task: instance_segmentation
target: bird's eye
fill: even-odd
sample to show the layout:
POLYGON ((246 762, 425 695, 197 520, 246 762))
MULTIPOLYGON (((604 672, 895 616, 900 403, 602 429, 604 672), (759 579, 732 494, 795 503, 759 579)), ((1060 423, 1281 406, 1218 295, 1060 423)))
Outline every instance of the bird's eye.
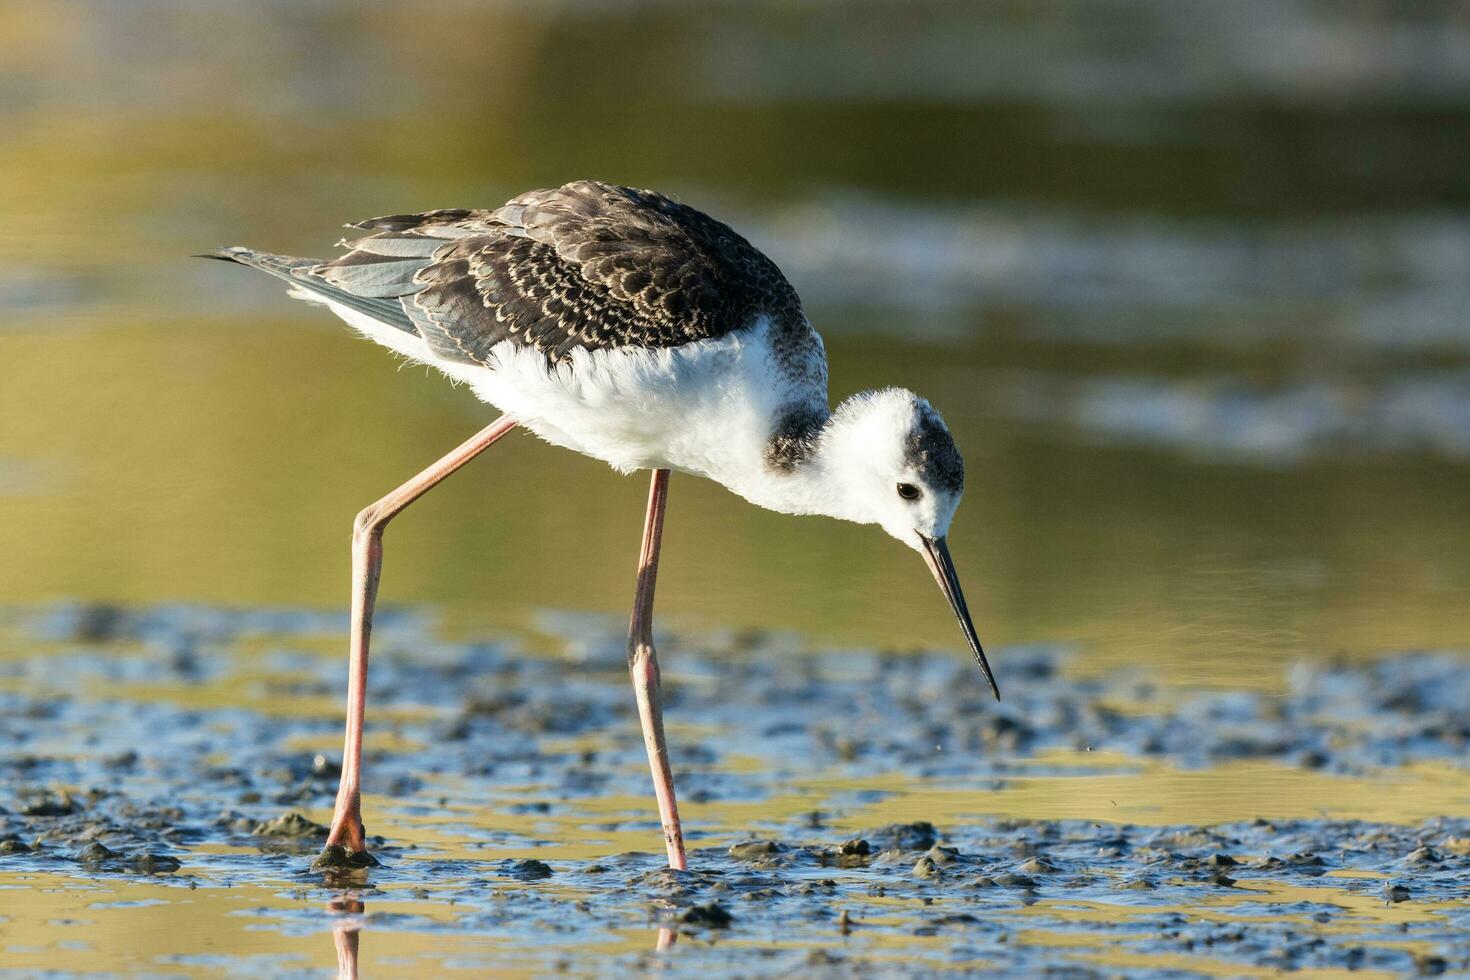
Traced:
POLYGON ((918 499, 921 495, 920 489, 915 485, 908 483, 899 483, 897 486, 897 493, 903 499, 912 501, 918 499))

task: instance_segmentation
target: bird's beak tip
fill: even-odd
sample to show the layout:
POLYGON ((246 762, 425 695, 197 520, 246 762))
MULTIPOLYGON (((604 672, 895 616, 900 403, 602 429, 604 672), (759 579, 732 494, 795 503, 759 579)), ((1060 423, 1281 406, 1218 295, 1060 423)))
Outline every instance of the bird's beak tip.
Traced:
POLYGON ((977 662, 997 702, 1001 700, 999 688, 975 629, 945 539, 941 537, 930 538, 920 533, 919 537, 923 547, 922 553, 936 581, 949 603, 968 641, 977 662))
POLYGON ((976 663, 981 669, 996 702, 1000 703, 1002 699, 997 681, 983 652, 977 648, 975 655, 976 663))

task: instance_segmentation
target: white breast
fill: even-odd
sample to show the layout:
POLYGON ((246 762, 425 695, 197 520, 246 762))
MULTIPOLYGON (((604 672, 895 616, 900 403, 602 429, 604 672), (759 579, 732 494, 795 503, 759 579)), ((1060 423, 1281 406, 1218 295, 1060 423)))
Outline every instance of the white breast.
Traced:
POLYGON ((478 396, 547 441, 606 462, 621 472, 664 467, 711 478, 729 485, 760 464, 777 409, 792 400, 790 384, 775 366, 765 318, 722 338, 702 341, 671 349, 574 350, 568 361, 549 367, 543 354, 508 341, 491 349, 492 368, 441 361, 420 339, 333 302, 326 305, 350 325, 379 343, 470 385, 478 396))

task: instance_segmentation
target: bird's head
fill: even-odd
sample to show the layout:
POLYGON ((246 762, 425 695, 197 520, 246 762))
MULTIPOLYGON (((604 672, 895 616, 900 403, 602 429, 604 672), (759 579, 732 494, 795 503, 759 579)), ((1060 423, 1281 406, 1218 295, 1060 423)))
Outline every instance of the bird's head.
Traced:
POLYGON ((842 516, 861 522, 878 524, 891 535, 920 553, 947 599, 997 699, 999 693, 970 616, 945 539, 963 493, 964 462, 941 415, 924 399, 905 389, 891 388, 861 393, 840 404, 828 425, 823 453, 834 486, 840 488, 842 516))

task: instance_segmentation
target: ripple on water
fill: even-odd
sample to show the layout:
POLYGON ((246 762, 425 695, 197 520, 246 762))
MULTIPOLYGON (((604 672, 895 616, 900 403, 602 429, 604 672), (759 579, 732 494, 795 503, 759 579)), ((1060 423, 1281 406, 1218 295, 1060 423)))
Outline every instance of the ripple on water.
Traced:
POLYGON ((71 607, 29 613, 35 648, 7 653, 19 667, 0 691, 5 813, 0 814, 0 893, 6 901, 6 962, 67 972, 114 968, 302 976, 355 955, 369 972, 636 967, 663 956, 675 972, 881 972, 930 968, 1157 972, 1464 969, 1470 822, 1455 818, 1470 797, 1460 705, 1470 685, 1470 659, 1454 652, 1292 664, 1269 692, 1158 691, 1130 676, 1074 677, 1062 650, 1001 650, 1008 700, 996 706, 963 656, 801 651, 789 636, 670 636, 664 641, 668 713, 694 871, 663 869, 642 751, 621 661, 585 653, 616 648, 617 628, 590 618, 547 616, 550 653, 532 657, 517 643, 445 643, 405 617, 384 633, 372 680, 366 814, 383 866, 328 880, 307 872, 335 793, 340 660, 317 641, 338 620, 309 613, 71 607))

